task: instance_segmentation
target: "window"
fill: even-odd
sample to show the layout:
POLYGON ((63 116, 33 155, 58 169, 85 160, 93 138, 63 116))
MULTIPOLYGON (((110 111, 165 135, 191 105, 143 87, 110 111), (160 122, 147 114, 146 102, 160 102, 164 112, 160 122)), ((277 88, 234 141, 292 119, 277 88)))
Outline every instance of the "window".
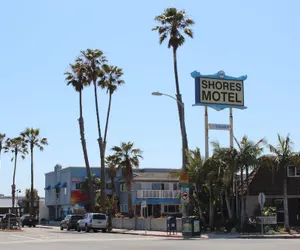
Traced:
POLYGON ((178 205, 164 205, 164 212, 167 213, 178 213, 179 211, 178 205))
POLYGON ((300 168, 292 167, 294 166, 289 166, 287 170, 288 174, 288 177, 300 177, 300 168))
POLYGON ((80 190, 82 186, 82 184, 80 183, 76 183, 75 188, 76 190, 80 190))
POLYGON ((102 220, 106 220, 106 216, 103 214, 93 214, 93 219, 102 220))
POLYGON ((178 184, 177 183, 173 183, 173 190, 178 190, 178 184))
POLYGON ((120 205, 120 212, 123 213, 127 213, 128 211, 128 205, 127 204, 124 204, 120 205))
POLYGON ((120 185, 120 191, 122 192, 126 192, 127 190, 127 185, 124 183, 120 185))

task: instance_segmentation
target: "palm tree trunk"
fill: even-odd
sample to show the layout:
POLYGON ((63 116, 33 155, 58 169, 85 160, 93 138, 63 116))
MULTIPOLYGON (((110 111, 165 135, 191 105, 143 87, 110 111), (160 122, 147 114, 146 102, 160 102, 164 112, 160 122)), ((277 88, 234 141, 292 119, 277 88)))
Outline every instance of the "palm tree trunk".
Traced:
POLYGON ((132 184, 131 180, 128 179, 127 181, 127 185, 128 199, 128 210, 129 214, 132 214, 133 210, 132 197, 132 184))
POLYGON ((289 218, 288 201, 287 183, 286 169, 285 172, 283 187, 284 203, 284 224, 287 231, 288 232, 290 232, 289 218))
POLYGON ((15 149, 14 162, 14 168, 13 177, 12 192, 12 208, 14 213, 15 201, 15 197, 16 187, 15 182, 16 174, 17 158, 18 153, 17 149, 15 149))
POLYGON ((249 193, 249 166, 247 166, 245 167, 246 173, 246 191, 244 203, 244 218, 246 218, 247 214, 247 201, 249 193))
POLYGON ((188 161, 187 159, 186 150, 188 150, 188 142, 187 138, 185 122, 184 111, 184 106, 182 101, 182 97, 180 91, 178 75, 177 62, 177 48, 173 48, 173 52, 174 72, 175 77, 176 93, 177 103, 179 118, 181 131, 182 141, 182 172, 186 172, 186 166, 188 161))
POLYGON ((230 201, 228 194, 228 192, 229 191, 225 190, 225 200, 227 208, 228 215, 229 219, 232 219, 232 213, 230 201))
POLYGON ((212 189, 212 185, 210 185, 209 190, 209 226, 212 231, 214 228, 213 229, 214 225, 214 208, 213 204, 212 189))
POLYGON ((80 135, 80 136, 82 147, 84 158, 86 169, 87 174, 88 178, 88 197, 89 209, 91 209, 91 211, 94 211, 94 194, 91 176, 90 166, 89 162, 87 149, 85 135, 84 123, 83 114, 82 95, 82 91, 79 91, 79 102, 80 116, 78 120, 79 121, 80 135))
POLYGON ((31 163, 31 186, 30 193, 31 191, 30 196, 30 215, 33 215, 34 207, 34 165, 33 160, 34 162, 33 155, 33 149, 34 147, 33 142, 31 142, 30 147, 31 163))
POLYGON ((105 161, 105 146, 103 142, 101 133, 100 116, 99 112, 98 103, 97 88, 96 79, 93 80, 94 90, 95 104, 97 121, 98 135, 98 143, 100 155, 101 163, 101 173, 100 177, 101 181, 100 186, 101 187, 100 194, 100 206, 103 208, 105 205, 105 161))

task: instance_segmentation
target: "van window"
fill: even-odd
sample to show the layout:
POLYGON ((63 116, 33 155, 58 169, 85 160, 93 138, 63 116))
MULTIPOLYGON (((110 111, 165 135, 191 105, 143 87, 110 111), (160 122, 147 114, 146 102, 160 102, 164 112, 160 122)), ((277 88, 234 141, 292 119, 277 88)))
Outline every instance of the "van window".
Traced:
POLYGON ((103 214, 93 214, 93 219, 102 220, 106 220, 106 216, 103 214))

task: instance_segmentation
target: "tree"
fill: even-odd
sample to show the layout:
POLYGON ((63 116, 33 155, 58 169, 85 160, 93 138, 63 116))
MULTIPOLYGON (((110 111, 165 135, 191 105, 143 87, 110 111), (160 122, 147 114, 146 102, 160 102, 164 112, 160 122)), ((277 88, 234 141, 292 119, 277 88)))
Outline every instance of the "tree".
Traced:
POLYGON ((1 167, 1 158, 2 152, 4 149, 4 144, 6 136, 6 134, 4 134, 0 133, 0 169, 1 167))
POLYGON ((175 80, 176 92, 177 103, 180 125, 181 129, 182 145, 183 150, 182 154, 182 165, 184 171, 186 171, 187 161, 187 157, 185 152, 188 150, 188 142, 187 138, 185 122, 184 113, 184 107, 180 90, 178 73, 177 64, 177 52, 178 48, 184 44, 185 40, 184 34, 193 39, 193 33, 190 28, 195 22, 190 18, 186 17, 186 14, 184 10, 178 10, 175 8, 167 8, 164 12, 159 15, 155 17, 155 21, 159 22, 161 26, 156 26, 151 30, 158 31, 159 37, 159 43, 162 44, 168 38, 168 48, 172 48, 173 52, 173 59, 175 80))
POLYGON ((111 100, 112 95, 116 90, 118 86, 124 83, 120 78, 123 74, 122 70, 116 67, 106 65, 107 60, 102 51, 97 49, 95 50, 88 49, 85 51, 81 51, 81 54, 87 69, 87 78, 89 83, 93 85, 94 89, 94 94, 96 113, 98 133, 98 144, 100 153, 101 165, 101 189, 100 203, 103 207, 106 199, 105 192, 105 155, 107 140, 107 136, 108 126, 111 109, 111 100), (102 88, 107 89, 109 94, 109 100, 105 127, 104 131, 104 135, 102 137, 100 118, 98 102, 98 96, 97 87, 99 86, 102 88))
POLYGON ((41 138, 40 135, 40 130, 38 129, 31 128, 27 128, 20 134, 22 138, 23 138, 25 143, 26 143, 30 150, 31 168, 31 189, 30 193, 31 195, 30 204, 31 202, 30 210, 30 214, 33 215, 34 201, 34 149, 35 147, 41 151, 45 150, 44 149, 44 146, 49 144, 48 143, 47 138, 41 138))
POLYGON ((289 135, 289 134, 284 138, 278 134, 278 144, 274 146, 269 143, 269 149, 273 156, 269 157, 266 156, 261 158, 260 165, 269 165, 280 171, 284 172, 283 185, 284 207, 284 223, 285 227, 288 232, 290 231, 289 218, 288 200, 287 179, 287 175, 288 167, 292 166, 299 168, 300 166, 300 154, 293 152, 292 146, 293 144, 289 135))
POLYGON ((13 139, 9 138, 7 139, 5 145, 5 152, 8 153, 8 152, 12 153, 12 156, 11 161, 14 161, 13 182, 12 180, 12 207, 14 210, 15 204, 15 199, 16 187, 15 183, 17 164, 17 159, 20 154, 23 160, 28 152, 27 146, 23 138, 19 136, 20 137, 12 138, 13 139))
POLYGON ((242 207, 241 212, 241 224, 243 227, 244 220, 246 213, 246 199, 244 199, 244 186, 246 186, 246 197, 248 196, 249 190, 249 173, 250 167, 254 167, 257 166, 258 161, 258 157, 262 154, 263 150, 263 147, 266 143, 265 139, 261 139, 257 142, 256 143, 250 140, 249 140, 247 136, 243 136, 242 140, 240 142, 235 138, 234 138, 238 147, 238 153, 236 161, 238 167, 239 167, 241 175, 241 203, 242 207), (244 183, 244 176, 243 171, 245 170, 246 172, 246 183, 244 183))
POLYGON ((233 217, 229 196, 229 194, 232 189, 232 185, 234 177, 237 171, 237 166, 236 162, 238 153, 236 149, 232 148, 222 148, 218 142, 212 142, 213 148, 213 158, 219 161, 220 167, 220 176, 222 179, 223 188, 225 199, 228 215, 229 219, 232 219, 233 217))
POLYGON ((116 164, 117 168, 122 170, 122 175, 126 182, 128 195, 128 207, 129 215, 133 215, 132 193, 133 168, 138 168, 140 163, 140 159, 143 159, 142 154, 143 154, 142 150, 138 148, 134 148, 134 143, 132 142, 122 142, 120 146, 115 146, 111 149, 113 152, 113 156, 115 159, 116 164))
POLYGON ((31 190, 31 188, 27 188, 25 191, 25 196, 22 201, 21 207, 24 207, 25 209, 25 213, 31 213, 29 214, 34 215, 36 214, 36 210, 38 207, 38 203, 37 205, 37 206, 32 205, 31 200, 32 195, 30 194, 33 194, 34 200, 37 204, 40 198, 38 194, 38 192, 35 188, 32 193, 31 190))
POLYGON ((88 187, 87 187, 89 191, 87 192, 89 207, 93 212, 94 208, 94 197, 92 196, 93 192, 92 187, 92 180, 89 160, 85 136, 84 120, 83 115, 82 92, 84 87, 88 85, 86 74, 86 70, 87 70, 81 58, 77 58, 75 64, 70 64, 71 72, 65 72, 66 77, 67 85, 72 85, 74 88, 77 93, 78 91, 79 97, 79 117, 78 121, 79 123, 80 137, 82 148, 85 164, 87 174, 88 182, 88 187))

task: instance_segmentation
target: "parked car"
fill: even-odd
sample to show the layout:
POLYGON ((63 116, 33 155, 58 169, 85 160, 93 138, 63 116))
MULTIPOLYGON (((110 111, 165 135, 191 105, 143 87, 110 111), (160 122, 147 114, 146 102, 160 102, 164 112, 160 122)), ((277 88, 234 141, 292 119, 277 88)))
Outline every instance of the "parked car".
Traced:
POLYGON ((20 222, 22 227, 26 226, 31 227, 36 227, 37 222, 35 218, 33 216, 29 215, 24 215, 20 218, 20 222))
POLYGON ((77 222, 84 217, 82 216, 84 215, 78 215, 72 214, 74 215, 67 215, 65 219, 61 221, 60 225, 60 229, 62 230, 65 229, 69 230, 73 229, 77 229, 77 222))
POLYGON ((77 231, 79 232, 82 230, 86 230, 84 231, 88 232, 91 230, 93 230, 95 232, 99 231, 97 230, 102 230, 102 232, 106 232, 108 227, 108 218, 105 214, 101 213, 88 213, 82 218, 84 219, 79 220, 77 224, 77 231))
POLYGON ((18 225, 17 216, 15 214, 9 213, 4 215, 1 221, 1 224, 2 228, 6 228, 10 226, 16 226, 18 225))

